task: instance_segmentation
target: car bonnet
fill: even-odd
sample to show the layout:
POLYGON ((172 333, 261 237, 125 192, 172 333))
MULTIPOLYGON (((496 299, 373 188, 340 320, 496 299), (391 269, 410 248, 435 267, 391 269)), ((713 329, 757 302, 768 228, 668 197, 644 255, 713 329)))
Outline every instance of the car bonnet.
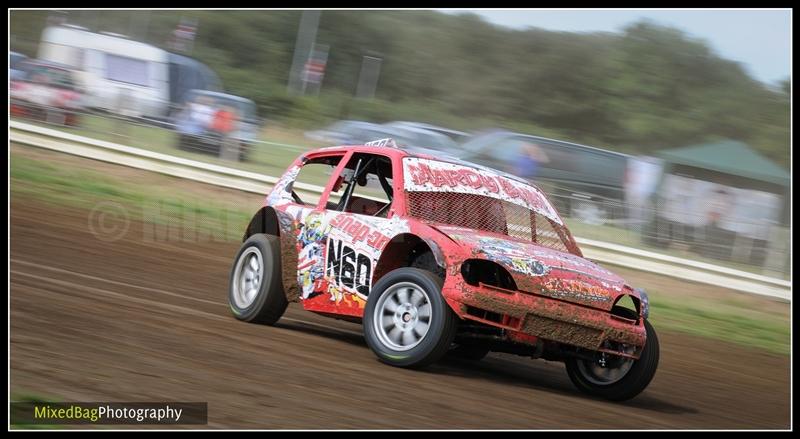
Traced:
POLYGON ((436 229, 460 245, 464 252, 464 259, 473 258, 490 260, 506 268, 514 279, 518 290, 550 297, 600 309, 610 310, 621 295, 628 294, 638 298, 638 293, 625 284, 625 280, 612 272, 589 260, 572 254, 555 250, 536 244, 473 229, 435 224, 436 229))

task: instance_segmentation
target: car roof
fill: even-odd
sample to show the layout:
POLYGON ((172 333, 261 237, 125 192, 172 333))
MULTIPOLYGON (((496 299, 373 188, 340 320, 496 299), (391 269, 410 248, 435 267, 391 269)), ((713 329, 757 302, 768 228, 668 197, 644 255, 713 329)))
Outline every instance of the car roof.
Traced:
POLYGON ((333 123, 328 127, 347 125, 359 127, 371 127, 369 128, 375 127, 380 125, 371 122, 356 120, 341 120, 333 123))
POLYGON ((371 128, 372 130, 384 133, 397 135, 398 136, 406 137, 409 131, 404 128, 397 127, 385 125, 374 124, 371 128))
POLYGON ((439 134, 445 132, 461 136, 469 136, 469 133, 430 124, 418 122, 406 121, 394 121, 386 124, 386 125, 395 126, 406 128, 416 128, 431 131, 437 132, 439 134))
POLYGON ((192 93, 200 95, 216 97, 225 98, 235 100, 242 102, 252 103, 253 101, 249 99, 242 97, 225 93, 207 90, 193 89, 188 93, 192 93))
POLYGON ((631 157, 631 155, 623 153, 571 142, 538 136, 515 132, 501 130, 485 132, 474 137, 467 142, 475 141, 482 137, 495 136, 500 136, 517 137, 551 144, 572 146, 587 150, 614 155, 621 157, 631 157))
POLYGON ((439 132, 418 126, 414 125, 395 125, 387 124, 383 126, 385 126, 401 132, 404 131, 412 133, 422 134, 435 137, 448 138, 447 136, 439 132))
POLYGON ((25 65, 42 66, 71 71, 73 69, 68 65, 50 61, 38 59, 33 59, 29 58, 21 61, 20 62, 21 65, 25 65))
POLYGON ((491 172, 496 174, 531 186, 535 186, 534 184, 524 179, 509 173, 445 154, 439 151, 422 148, 408 148, 389 146, 349 145, 342 145, 320 148, 306 152, 303 156, 309 156, 326 153, 345 153, 352 151, 356 153, 379 154, 383 154, 388 155, 394 159, 402 159, 406 157, 418 158, 470 167, 491 172))

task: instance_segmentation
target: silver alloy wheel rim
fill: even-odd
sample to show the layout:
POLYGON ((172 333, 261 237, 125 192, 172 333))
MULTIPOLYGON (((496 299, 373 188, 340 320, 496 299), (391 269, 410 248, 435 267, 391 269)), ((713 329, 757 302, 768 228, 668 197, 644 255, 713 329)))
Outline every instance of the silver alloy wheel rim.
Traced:
POLYGON ((577 363, 578 368, 583 376, 590 382, 596 385, 605 386, 613 384, 625 377, 631 368, 635 360, 628 358, 623 360, 617 367, 603 367, 598 360, 591 361, 587 360, 579 360, 577 363))
POLYGON ((237 263, 233 279, 233 297, 235 305, 241 309, 246 309, 254 302, 264 281, 263 265, 263 261, 261 253, 256 247, 250 247, 242 253, 237 263))
POLYGON ((432 306, 429 296, 422 287, 410 282, 401 282, 391 286, 378 299, 373 315, 373 327, 381 343, 388 348, 394 351, 407 351, 418 345, 428 333, 431 321, 432 306))

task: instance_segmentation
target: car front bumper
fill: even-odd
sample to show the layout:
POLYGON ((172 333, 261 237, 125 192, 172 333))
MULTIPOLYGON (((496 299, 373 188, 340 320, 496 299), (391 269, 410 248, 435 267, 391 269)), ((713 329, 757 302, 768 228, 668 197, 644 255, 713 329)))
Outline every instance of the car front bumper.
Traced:
POLYGON ((646 340, 646 331, 642 319, 633 320, 614 315, 607 311, 584 306, 527 292, 507 290, 482 284, 476 286, 468 284, 460 278, 456 279, 450 278, 444 287, 443 292, 447 301, 461 318, 475 321, 506 330, 511 340, 531 344, 540 339, 595 351, 612 353, 638 359, 646 340), (634 349, 624 351, 609 348, 622 345, 634 349))

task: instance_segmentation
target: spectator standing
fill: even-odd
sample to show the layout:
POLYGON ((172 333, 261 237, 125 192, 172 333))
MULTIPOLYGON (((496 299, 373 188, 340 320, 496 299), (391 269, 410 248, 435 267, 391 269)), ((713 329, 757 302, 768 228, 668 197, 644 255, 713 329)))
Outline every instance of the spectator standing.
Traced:
POLYGON ((200 96, 196 101, 190 104, 190 111, 191 119, 197 124, 201 131, 209 129, 211 125, 214 115, 213 100, 212 100, 206 96, 200 96))
POLYGON ((542 148, 537 144, 529 142, 521 146, 519 156, 517 162, 515 173, 520 177, 531 180, 538 176, 539 170, 542 164, 549 163, 549 158, 542 148))
POLYGON ((238 160, 240 156, 239 145, 234 136, 238 121, 238 116, 235 108, 227 105, 217 110, 212 121, 211 130, 216 134, 220 136, 220 154, 223 159, 238 160))

